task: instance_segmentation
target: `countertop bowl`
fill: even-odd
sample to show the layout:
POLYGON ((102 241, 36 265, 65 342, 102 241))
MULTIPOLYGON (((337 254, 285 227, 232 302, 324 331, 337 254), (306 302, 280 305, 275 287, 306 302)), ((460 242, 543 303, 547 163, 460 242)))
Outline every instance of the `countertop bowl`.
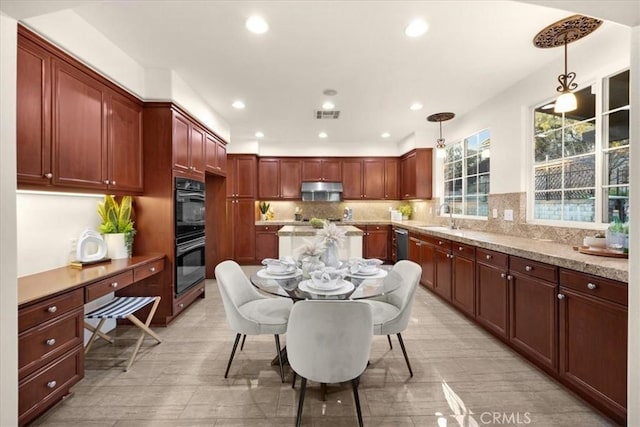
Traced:
POLYGON ((607 239, 604 237, 595 237, 587 236, 589 237, 585 237, 583 241, 583 245, 586 246, 593 248, 602 248, 602 249, 606 248, 607 244, 607 239))

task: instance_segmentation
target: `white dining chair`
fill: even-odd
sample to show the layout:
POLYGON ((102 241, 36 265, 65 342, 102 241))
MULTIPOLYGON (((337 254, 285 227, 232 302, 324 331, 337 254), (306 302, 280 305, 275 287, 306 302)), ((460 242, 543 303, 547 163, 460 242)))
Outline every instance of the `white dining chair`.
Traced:
POLYGON ((413 373, 402 337, 401 332, 407 328, 410 317, 415 293, 421 276, 422 270, 420 266, 416 263, 408 260, 401 260, 394 265, 392 272, 386 279, 395 280, 392 275, 398 275, 402 281, 402 285, 395 291, 385 295, 366 300, 366 303, 370 305, 373 313, 374 331, 374 335, 386 335, 390 346, 392 348, 390 334, 396 334, 402 350, 411 378, 413 373))
POLYGON ((262 295, 253 287, 239 265, 234 261, 227 260, 217 265, 215 269, 215 274, 229 326, 237 333, 224 377, 227 378, 236 349, 241 336, 252 335, 273 334, 275 339, 281 379, 284 383, 284 376, 283 363, 279 335, 287 332, 287 325, 292 303, 289 298, 270 298, 262 295))
POLYGON ((295 303, 291 312, 287 334, 287 352, 289 364, 295 373, 301 377, 301 383, 296 425, 301 426, 304 400, 307 380, 323 383, 351 382, 359 425, 363 426, 358 390, 359 378, 366 368, 368 362, 372 340, 373 322, 371 307, 367 303, 356 301, 306 300, 295 303))

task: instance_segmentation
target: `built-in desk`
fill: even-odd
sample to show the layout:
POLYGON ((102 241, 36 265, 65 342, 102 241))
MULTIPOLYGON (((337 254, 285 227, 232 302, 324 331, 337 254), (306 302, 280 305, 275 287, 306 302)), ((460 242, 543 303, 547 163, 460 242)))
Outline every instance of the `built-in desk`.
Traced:
POLYGON ((84 377, 83 331, 84 319, 84 304, 110 293, 118 291, 132 284, 148 280, 164 269, 164 255, 158 254, 117 260, 82 269, 63 267, 18 278, 18 318, 19 420, 20 426, 28 423, 69 394, 69 389, 84 377))

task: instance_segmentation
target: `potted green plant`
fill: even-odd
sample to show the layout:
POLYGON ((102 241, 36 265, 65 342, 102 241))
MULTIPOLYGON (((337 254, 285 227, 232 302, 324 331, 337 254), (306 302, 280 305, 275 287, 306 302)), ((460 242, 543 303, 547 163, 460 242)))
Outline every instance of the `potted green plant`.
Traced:
POLYGON ((267 214, 270 208, 270 204, 263 201, 259 203, 259 208, 261 215, 261 220, 266 220, 267 214))
POLYGON ((103 202, 98 202, 98 206, 97 210, 102 222, 99 226, 99 230, 103 235, 104 239, 107 244, 107 256, 113 259, 126 258, 131 256, 132 250, 133 237, 136 232, 132 218, 133 213, 133 209, 132 205, 133 201, 131 196, 123 196, 119 204, 114 196, 110 195, 106 195, 103 202))
POLYGON ((402 214, 402 218, 403 220, 407 220, 411 217, 413 210, 411 205, 409 204, 403 204, 405 205, 401 205, 398 209, 401 214, 402 214))

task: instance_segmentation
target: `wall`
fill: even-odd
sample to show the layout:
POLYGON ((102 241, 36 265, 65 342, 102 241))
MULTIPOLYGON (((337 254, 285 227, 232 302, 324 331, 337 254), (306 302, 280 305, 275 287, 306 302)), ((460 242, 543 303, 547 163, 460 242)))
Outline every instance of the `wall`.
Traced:
POLYGON ((17 271, 18 277, 67 265, 70 260, 71 240, 76 239, 87 227, 97 231, 100 220, 96 210, 97 203, 103 199, 103 195, 81 195, 66 193, 49 193, 19 192, 16 196, 16 202, 17 210, 20 214, 17 220, 17 233, 19 237, 17 248, 17 271))
POLYGON ((17 240, 16 227, 15 191, 16 187, 16 68, 17 22, 0 13, 0 92, 0 157, 0 349, 0 397, 0 426, 10 426, 17 425, 18 404, 17 399, 18 380, 17 305, 16 260, 16 244, 17 240))

